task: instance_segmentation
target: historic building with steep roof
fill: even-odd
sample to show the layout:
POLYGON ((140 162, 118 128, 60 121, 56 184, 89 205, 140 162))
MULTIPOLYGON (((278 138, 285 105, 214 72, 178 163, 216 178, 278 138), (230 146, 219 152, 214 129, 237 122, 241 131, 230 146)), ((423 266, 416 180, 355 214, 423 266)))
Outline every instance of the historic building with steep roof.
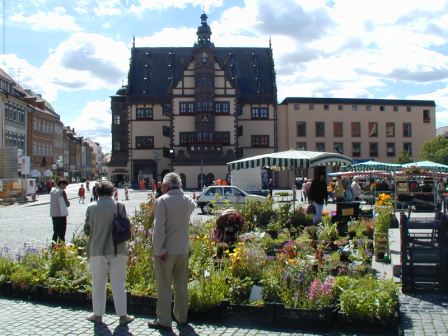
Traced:
POLYGON ((166 48, 137 47, 133 44, 127 85, 122 87, 111 99, 112 119, 112 156, 109 172, 113 181, 127 180, 134 183, 143 178, 158 179, 171 169, 181 174, 185 188, 199 188, 217 179, 225 179, 228 173, 226 163, 237 158, 247 157, 277 150, 276 80, 271 45, 267 48, 239 48, 215 47, 211 39, 212 32, 207 22, 207 14, 201 14, 201 24, 197 30, 197 40, 192 47, 166 48))

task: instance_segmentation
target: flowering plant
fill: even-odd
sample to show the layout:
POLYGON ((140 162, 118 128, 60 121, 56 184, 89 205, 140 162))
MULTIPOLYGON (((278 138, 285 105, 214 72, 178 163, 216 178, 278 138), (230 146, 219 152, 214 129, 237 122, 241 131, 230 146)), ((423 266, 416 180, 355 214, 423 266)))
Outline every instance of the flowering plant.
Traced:
POLYGON ((317 278, 313 280, 308 290, 308 297, 311 308, 322 308, 330 306, 333 302, 335 297, 334 288, 334 277, 328 276, 323 283, 322 279, 317 278))
POLYGON ((392 206, 392 200, 391 195, 383 193, 380 193, 375 203, 376 206, 392 206))

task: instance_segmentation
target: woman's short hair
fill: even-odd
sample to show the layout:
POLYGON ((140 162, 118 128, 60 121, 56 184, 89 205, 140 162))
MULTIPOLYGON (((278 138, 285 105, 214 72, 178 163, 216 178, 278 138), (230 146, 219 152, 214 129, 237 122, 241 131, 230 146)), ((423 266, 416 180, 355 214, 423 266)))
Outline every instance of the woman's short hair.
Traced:
POLYGON ((59 178, 61 179, 58 179, 56 183, 57 185, 58 186, 64 185, 62 184, 68 185, 68 180, 63 178, 59 178))
POLYGON ((163 179, 163 183, 167 185, 169 189, 180 189, 182 186, 181 178, 180 178, 179 174, 172 172, 167 174, 166 174, 163 179))
POLYGON ((108 181, 104 181, 99 183, 98 183, 96 187, 96 191, 98 196, 112 196, 114 187, 112 183, 108 181))

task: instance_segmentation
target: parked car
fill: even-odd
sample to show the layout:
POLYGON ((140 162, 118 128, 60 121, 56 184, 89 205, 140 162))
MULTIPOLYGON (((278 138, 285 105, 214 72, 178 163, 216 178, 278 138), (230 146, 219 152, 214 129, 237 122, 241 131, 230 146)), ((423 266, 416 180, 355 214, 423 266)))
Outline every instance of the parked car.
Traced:
POLYGON ((253 199, 264 200, 267 198, 262 196, 258 195, 249 194, 235 186, 210 186, 205 189, 198 195, 196 200, 198 205, 201 209, 202 213, 205 213, 207 208, 212 207, 214 203, 219 204, 223 204, 227 202, 231 204, 243 204, 246 199, 253 199))

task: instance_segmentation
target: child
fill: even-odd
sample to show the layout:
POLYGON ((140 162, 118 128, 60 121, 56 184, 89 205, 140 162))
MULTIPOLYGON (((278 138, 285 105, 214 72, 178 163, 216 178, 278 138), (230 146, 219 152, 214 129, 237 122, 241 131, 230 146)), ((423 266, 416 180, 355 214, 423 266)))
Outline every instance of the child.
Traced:
POLYGON ((78 191, 79 201, 79 203, 80 205, 82 201, 82 204, 84 204, 85 198, 85 190, 83 185, 82 183, 78 191))

